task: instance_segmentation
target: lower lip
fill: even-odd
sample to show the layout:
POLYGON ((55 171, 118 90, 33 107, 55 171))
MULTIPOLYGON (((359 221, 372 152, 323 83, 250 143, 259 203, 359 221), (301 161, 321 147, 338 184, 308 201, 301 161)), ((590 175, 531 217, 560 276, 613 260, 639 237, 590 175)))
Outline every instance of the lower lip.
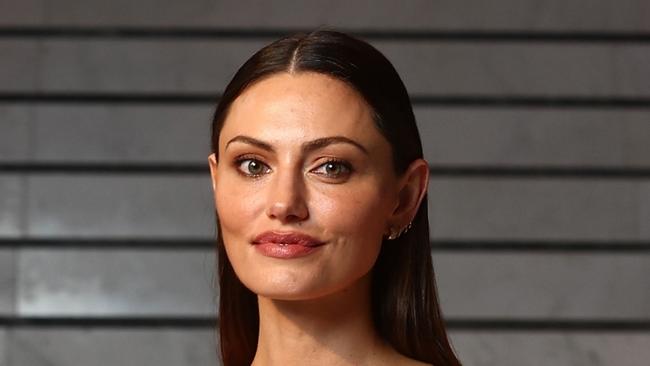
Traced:
POLYGON ((321 246, 308 246, 296 244, 288 244, 266 243, 259 244, 254 244, 255 248, 262 254, 269 257, 286 259, 302 257, 310 254, 317 250, 321 246))

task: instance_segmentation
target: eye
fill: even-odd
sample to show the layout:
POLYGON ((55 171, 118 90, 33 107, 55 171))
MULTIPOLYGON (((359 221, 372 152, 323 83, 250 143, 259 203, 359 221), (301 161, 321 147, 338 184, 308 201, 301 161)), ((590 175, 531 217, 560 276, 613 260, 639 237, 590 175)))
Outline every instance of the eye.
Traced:
POLYGON ((319 175, 323 175, 330 178, 339 178, 344 177, 350 174, 352 170, 350 164, 344 161, 336 160, 330 160, 311 171, 319 175))
POLYGON ((269 172, 270 168, 264 163, 257 159, 251 158, 242 158, 235 161, 239 172, 246 176, 254 177, 258 177, 269 172))

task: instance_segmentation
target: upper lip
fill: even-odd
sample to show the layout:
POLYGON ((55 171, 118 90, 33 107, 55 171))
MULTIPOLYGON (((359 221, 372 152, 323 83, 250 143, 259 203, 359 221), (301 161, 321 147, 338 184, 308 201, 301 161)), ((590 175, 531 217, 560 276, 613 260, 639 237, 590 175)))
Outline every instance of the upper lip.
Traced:
POLYGON ((253 241, 253 244, 273 243, 278 244, 291 244, 307 246, 318 246, 324 244, 324 242, 306 234, 301 233, 297 232, 289 232, 267 231, 256 236, 253 241))

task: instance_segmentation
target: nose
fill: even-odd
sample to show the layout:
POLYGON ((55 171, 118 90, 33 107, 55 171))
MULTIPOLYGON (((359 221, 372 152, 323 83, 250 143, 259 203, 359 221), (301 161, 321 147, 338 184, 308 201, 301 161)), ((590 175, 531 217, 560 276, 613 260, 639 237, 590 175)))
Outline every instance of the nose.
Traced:
POLYGON ((274 181, 269 192, 269 201, 267 209, 267 217, 279 220, 283 223, 299 222, 305 220, 309 217, 309 212, 305 196, 305 189, 301 174, 294 174, 288 171, 283 174, 278 172, 274 178, 274 181))

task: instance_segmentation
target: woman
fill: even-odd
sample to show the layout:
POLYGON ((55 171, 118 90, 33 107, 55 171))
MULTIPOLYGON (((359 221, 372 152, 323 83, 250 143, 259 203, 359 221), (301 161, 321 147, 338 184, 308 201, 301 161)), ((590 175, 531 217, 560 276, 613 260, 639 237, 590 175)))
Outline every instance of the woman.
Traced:
POLYGON ((449 344, 439 310, 430 255, 426 194, 429 175, 407 90, 389 61, 371 45, 338 32, 320 31, 283 38, 261 49, 240 68, 224 92, 214 115, 210 164, 217 214, 218 269, 220 288, 220 346, 224 365, 235 365, 460 365, 449 344))

